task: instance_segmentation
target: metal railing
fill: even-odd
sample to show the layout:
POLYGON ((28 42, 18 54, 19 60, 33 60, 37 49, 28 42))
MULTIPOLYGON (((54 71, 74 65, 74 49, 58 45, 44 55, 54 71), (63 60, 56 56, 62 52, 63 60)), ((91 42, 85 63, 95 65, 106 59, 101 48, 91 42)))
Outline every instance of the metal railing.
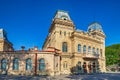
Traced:
POLYGON ((99 54, 93 53, 86 53, 82 55, 84 56, 82 57, 87 58, 99 58, 99 54))

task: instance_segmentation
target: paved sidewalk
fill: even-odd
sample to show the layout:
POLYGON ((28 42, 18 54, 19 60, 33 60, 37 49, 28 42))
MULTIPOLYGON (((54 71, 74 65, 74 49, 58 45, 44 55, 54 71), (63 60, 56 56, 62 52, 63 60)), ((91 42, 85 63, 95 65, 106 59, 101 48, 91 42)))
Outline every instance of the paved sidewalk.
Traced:
POLYGON ((120 73, 105 73, 103 74, 96 74, 82 75, 61 75, 52 77, 50 76, 12 76, 0 75, 0 80, 120 80, 120 73))

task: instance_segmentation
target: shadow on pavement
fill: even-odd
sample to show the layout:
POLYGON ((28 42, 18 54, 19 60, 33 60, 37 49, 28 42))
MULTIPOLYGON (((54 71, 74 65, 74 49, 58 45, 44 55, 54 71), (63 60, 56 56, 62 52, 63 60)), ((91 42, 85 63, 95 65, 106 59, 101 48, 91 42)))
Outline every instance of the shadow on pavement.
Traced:
POLYGON ((120 74, 88 74, 82 75, 78 74, 80 75, 69 75, 65 77, 69 79, 67 80, 120 80, 120 74))

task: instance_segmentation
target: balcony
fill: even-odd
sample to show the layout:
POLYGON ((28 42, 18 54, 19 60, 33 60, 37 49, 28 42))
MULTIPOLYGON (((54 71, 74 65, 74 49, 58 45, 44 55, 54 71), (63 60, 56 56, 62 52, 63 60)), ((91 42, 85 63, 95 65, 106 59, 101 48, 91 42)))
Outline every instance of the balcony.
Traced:
POLYGON ((99 58, 99 54, 93 53, 95 54, 91 53, 84 53, 83 56, 84 59, 98 59, 99 58))

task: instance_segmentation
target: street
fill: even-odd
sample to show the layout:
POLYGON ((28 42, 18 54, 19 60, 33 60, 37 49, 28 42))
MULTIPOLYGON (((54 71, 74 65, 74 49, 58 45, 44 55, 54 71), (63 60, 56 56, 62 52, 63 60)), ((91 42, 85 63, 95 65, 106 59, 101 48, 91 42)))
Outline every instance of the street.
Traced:
POLYGON ((61 75, 52 77, 48 76, 14 76, 0 75, 0 80, 120 80, 120 73, 105 73, 103 74, 88 74, 84 75, 86 74, 82 75, 84 74, 80 75, 61 75))

